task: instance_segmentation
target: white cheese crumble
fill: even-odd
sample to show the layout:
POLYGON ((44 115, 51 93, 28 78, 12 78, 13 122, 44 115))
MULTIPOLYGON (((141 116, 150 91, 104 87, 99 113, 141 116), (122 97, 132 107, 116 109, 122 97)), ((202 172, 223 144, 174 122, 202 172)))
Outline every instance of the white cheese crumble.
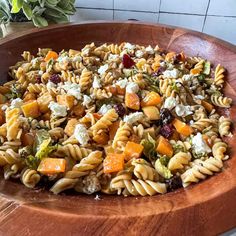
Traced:
POLYGON ((135 49, 135 45, 133 45, 129 43, 125 43, 124 48, 130 50, 134 50, 135 49))
POLYGON ((193 76, 189 74, 185 74, 185 76, 184 74, 182 78, 184 81, 188 81, 192 79, 193 77, 193 76))
POLYGON ((74 131, 74 135, 75 137, 81 145, 86 145, 88 142, 90 138, 86 127, 85 126, 81 124, 77 124, 74 131))
POLYGON ((101 88, 101 84, 100 81, 97 76, 94 76, 94 78, 92 86, 94 88, 101 88))
POLYGON ((163 107, 168 109, 172 109, 178 104, 176 99, 173 97, 170 97, 166 98, 166 99, 164 103, 163 107))
POLYGON ((41 70, 39 70, 38 73, 40 76, 43 75, 44 72, 41 70))
POLYGON ((164 60, 163 62, 160 62, 160 66, 163 67, 165 67, 166 64, 164 60))
POLYGON ((82 57, 79 55, 77 55, 73 57, 72 61, 75 62, 81 62, 82 61, 82 57))
POLYGON ((59 63, 59 64, 63 64, 61 65, 69 63, 71 59, 67 56, 63 56, 65 55, 58 57, 57 60, 59 63))
POLYGON ((4 104, 1 108, 1 110, 5 111, 8 107, 8 105, 4 104))
POLYGON ((50 102, 49 105, 50 110, 52 111, 52 115, 58 117, 65 117, 67 114, 67 106, 58 104, 59 103, 54 102, 50 102))
POLYGON ((108 60, 115 60, 119 58, 119 55, 113 54, 111 54, 108 56, 108 60))
POLYGON ((142 58, 144 54, 145 53, 141 50, 137 50, 135 53, 135 56, 139 58, 142 58))
POLYGON ((211 148, 207 145, 203 138, 201 133, 197 133, 197 135, 195 135, 192 139, 192 144, 196 154, 202 154, 209 153, 211 152, 211 148))
POLYGON ((123 72, 127 78, 128 77, 131 76, 132 70, 133 69, 128 69, 125 68, 124 67, 123 72))
POLYGON ((132 124, 144 118, 144 116, 143 112, 137 112, 133 113, 129 114, 131 115, 126 115, 123 120, 124 120, 124 122, 131 124, 132 124))
POLYGON ((82 99, 81 90, 79 84, 69 82, 65 82, 65 84, 60 87, 65 90, 66 90, 67 94, 70 95, 74 96, 76 99, 80 100, 82 99))
POLYGON ((195 97, 194 95, 195 99, 203 100, 205 97, 201 95, 195 95, 195 97))
POLYGON ((123 78, 125 79, 120 80, 115 83, 117 85, 121 88, 125 88, 126 87, 128 83, 128 79, 127 78, 123 78))
POLYGON ((126 92, 129 93, 137 93, 139 91, 139 87, 137 83, 133 82, 129 82, 127 86, 126 87, 126 92))
POLYGON ((23 100, 20 98, 15 98, 17 99, 13 99, 11 102, 10 108, 12 109, 15 108, 21 108, 21 107, 23 104, 23 100))
POLYGON ((98 68, 98 72, 101 76, 103 74, 108 70, 109 66, 108 64, 104 64, 106 65, 100 66, 99 70, 98 68))
POLYGON ((46 86, 48 90, 52 89, 57 87, 58 86, 54 83, 50 81, 49 80, 46 86))
POLYGON ((178 78, 179 74, 179 71, 176 69, 172 69, 174 70, 167 70, 163 72, 164 79, 165 78, 178 78))
POLYGON ((91 101, 92 101, 91 97, 87 95, 83 95, 83 100, 82 105, 88 107, 91 101))
POLYGON ((178 116, 180 116, 184 117, 189 115, 193 113, 191 110, 191 106, 187 105, 188 106, 181 105, 183 104, 179 104, 175 107, 175 111, 178 116))
POLYGON ((154 54, 155 52, 153 48, 149 45, 150 46, 146 47, 145 51, 149 54, 154 54))
POLYGON ((112 106, 108 104, 107 106, 107 104, 103 104, 101 108, 99 109, 98 113, 104 115, 111 109, 112 109, 112 106))

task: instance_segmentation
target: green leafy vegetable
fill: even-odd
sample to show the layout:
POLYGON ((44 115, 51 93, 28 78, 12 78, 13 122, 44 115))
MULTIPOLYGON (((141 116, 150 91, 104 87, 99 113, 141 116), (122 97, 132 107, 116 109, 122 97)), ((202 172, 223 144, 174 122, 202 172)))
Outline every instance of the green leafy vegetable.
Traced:
POLYGON ((197 77, 199 81, 200 82, 204 82, 206 77, 206 75, 204 74, 199 74, 201 75, 197 75, 199 76, 197 77))
POLYGON ((143 152, 146 157, 150 160, 152 161, 156 159, 157 155, 156 150, 156 141, 148 134, 146 139, 141 140, 141 143, 139 144, 143 145, 144 149, 143 152))
POLYGON ((25 160, 26 164, 29 168, 34 169, 36 170, 40 162, 40 160, 34 156, 32 155, 28 155, 30 156, 27 156, 25 160))
POLYGON ((6 94, 6 97, 9 99, 21 98, 22 96, 22 89, 19 88, 15 85, 17 84, 12 84, 10 89, 11 93, 6 94))
POLYGON ((48 139, 44 140, 40 145, 38 148, 38 150, 35 155, 35 157, 41 160, 42 158, 46 157, 52 152, 58 148, 56 146, 52 146, 51 143, 51 138, 48 139))
POLYGON ((211 66, 210 62, 208 61, 207 60, 204 64, 203 74, 208 75, 210 74, 211 66))
POLYGON ((167 166, 170 159, 170 158, 165 155, 162 156, 161 155, 159 159, 162 165, 167 166))
POLYGON ((155 168, 158 173, 163 177, 166 179, 169 179, 173 176, 168 168, 161 163, 160 159, 156 160, 155 164, 155 168))

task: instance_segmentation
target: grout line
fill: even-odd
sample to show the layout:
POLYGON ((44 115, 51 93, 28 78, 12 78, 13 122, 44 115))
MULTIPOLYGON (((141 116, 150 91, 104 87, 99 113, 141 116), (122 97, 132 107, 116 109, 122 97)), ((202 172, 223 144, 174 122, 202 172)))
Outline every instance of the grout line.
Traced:
POLYGON ((113 0, 113 21, 114 19, 115 14, 114 7, 114 1, 116 0, 113 0))
POLYGON ((170 12, 162 11, 156 12, 150 11, 134 10, 115 9, 109 8, 100 8, 84 7, 76 7, 76 9, 80 9, 97 10, 108 10, 130 12, 150 13, 154 14, 152 13, 157 13, 161 14, 159 13, 172 14, 183 15, 202 16, 206 17, 207 16, 219 17, 232 18, 236 18, 236 15, 232 15, 228 16, 220 15, 209 14, 209 15, 204 14, 188 13, 184 13, 170 12))
POLYGON ((202 29, 202 33, 204 30, 204 29, 206 21, 208 10, 209 10, 210 0, 208 0, 208 3, 205 15, 203 24, 202 29))
POLYGON ((162 0, 160 0, 159 7, 158 17, 158 21, 157 22, 159 23, 160 18, 161 6, 162 0))

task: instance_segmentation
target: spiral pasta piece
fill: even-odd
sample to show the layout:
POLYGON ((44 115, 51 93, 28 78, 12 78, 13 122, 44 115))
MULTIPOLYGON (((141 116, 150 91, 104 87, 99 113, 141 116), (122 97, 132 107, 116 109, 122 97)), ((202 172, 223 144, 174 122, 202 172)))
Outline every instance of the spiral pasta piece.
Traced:
POLYGON ((182 169, 184 168, 184 165, 188 165, 191 159, 191 155, 188 151, 188 153, 180 152, 176 154, 170 159, 170 160, 168 164, 168 169, 171 171, 182 169))
POLYGON ((221 116, 219 120, 219 132, 221 137, 226 136, 232 136, 231 131, 230 133, 231 120, 228 118, 224 118, 226 117, 221 116))
POLYGON ((214 77, 214 84, 217 86, 223 86, 224 82, 224 74, 225 70, 224 67, 223 67, 219 64, 218 64, 215 70, 214 77))
POLYGON ((91 84, 92 80, 92 72, 85 68, 82 71, 81 75, 79 79, 79 84, 81 88, 82 91, 86 90, 87 89, 88 89, 91 84))
POLYGON ((13 108, 15 109, 7 109, 6 114, 7 133, 7 137, 8 141, 10 141, 15 140, 20 138, 21 132, 20 127, 20 123, 19 119, 20 111, 18 108, 13 108))
POLYGON ((211 98, 211 102, 216 106, 220 107, 229 108, 232 102, 232 99, 230 98, 216 95, 212 95, 211 98))

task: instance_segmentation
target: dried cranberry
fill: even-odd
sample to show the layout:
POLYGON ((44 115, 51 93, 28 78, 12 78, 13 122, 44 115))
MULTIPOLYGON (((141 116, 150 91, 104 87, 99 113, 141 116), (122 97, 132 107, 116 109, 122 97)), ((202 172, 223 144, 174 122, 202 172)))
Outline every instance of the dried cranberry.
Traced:
POLYGON ((174 118, 170 110, 166 108, 162 108, 160 111, 160 118, 163 125, 165 125, 171 123, 174 118))
POLYGON ((131 68, 134 64, 135 66, 135 63, 128 54, 124 54, 123 57, 122 62, 124 66, 124 68, 131 68))
POLYGON ((60 83, 61 81, 61 79, 59 75, 58 74, 54 74, 50 77, 50 81, 56 84, 60 83))
POLYGON ((122 117, 125 115, 126 111, 126 110, 122 104, 116 104, 115 103, 114 108, 119 116, 122 117))
POLYGON ((173 126, 170 124, 166 124, 168 125, 163 125, 165 126, 161 127, 160 132, 160 134, 166 138, 170 138, 173 133, 174 129, 173 131, 173 126))
POLYGON ((168 187, 167 187, 169 191, 174 191, 174 190, 182 187, 182 181, 180 176, 173 176, 173 177, 167 180, 166 181, 168 187))
POLYGON ((41 77, 39 76, 37 76, 36 79, 36 83, 42 83, 41 77))

